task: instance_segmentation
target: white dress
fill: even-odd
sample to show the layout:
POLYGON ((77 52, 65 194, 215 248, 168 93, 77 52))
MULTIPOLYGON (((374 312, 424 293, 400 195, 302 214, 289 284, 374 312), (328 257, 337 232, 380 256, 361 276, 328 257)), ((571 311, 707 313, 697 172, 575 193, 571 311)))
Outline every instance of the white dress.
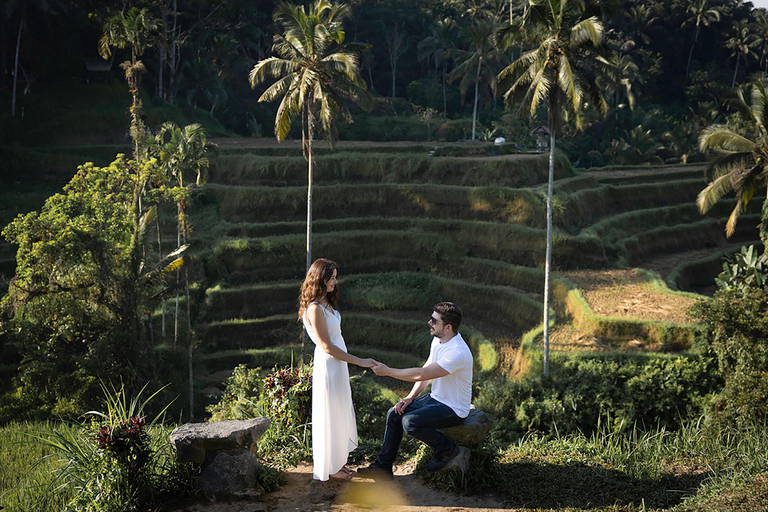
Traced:
MULTIPOLYGON (((355 412, 352 401, 348 367, 346 362, 334 358, 326 353, 319 344, 314 329, 308 324, 306 310, 303 316, 303 324, 315 345, 312 384, 312 446, 314 466, 313 473, 314 480, 328 481, 330 475, 336 473, 346 464, 349 453, 357 447, 358 441, 355 412)), ((318 304, 323 312, 332 344, 347 352, 341 332, 341 316, 338 311, 324 308, 318 304)))

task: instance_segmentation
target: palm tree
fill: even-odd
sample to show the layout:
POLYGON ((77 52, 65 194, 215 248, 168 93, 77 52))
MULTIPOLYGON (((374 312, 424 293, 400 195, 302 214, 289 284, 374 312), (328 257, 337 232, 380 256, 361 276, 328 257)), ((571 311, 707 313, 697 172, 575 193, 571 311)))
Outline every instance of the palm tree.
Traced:
POLYGON ((726 47, 732 49, 731 57, 735 57, 736 64, 731 87, 734 88, 739 66, 739 62, 743 59, 746 67, 748 64, 748 58, 752 48, 756 43, 756 38, 751 34, 750 29, 745 20, 740 20, 734 25, 732 36, 726 43, 726 47))
POLYGON ((444 110, 443 111, 443 117, 447 117, 447 98, 446 83, 448 63, 450 59, 449 52, 453 48, 455 39, 455 24, 450 18, 446 18, 435 23, 430 29, 430 35, 418 43, 418 59, 434 62, 435 67, 441 70, 441 78, 444 110))
POLYGON ((696 0, 696 2, 687 9, 690 15, 683 23, 682 27, 691 24, 695 25, 694 37, 689 54, 686 69, 686 80, 688 79, 691 60, 694 48, 698 40, 701 26, 708 26, 713 23, 720 21, 720 11, 716 8, 709 9, 707 5, 709 0, 696 0))
POLYGON ((104 59, 108 59, 112 54, 112 47, 123 48, 130 47, 131 59, 122 63, 121 66, 125 71, 133 101, 131 108, 131 133, 134 143, 134 159, 138 161, 141 156, 141 150, 145 136, 145 128, 142 118, 142 105, 139 93, 140 76, 145 70, 143 63, 139 59, 148 47, 154 45, 154 35, 158 28, 159 23, 146 8, 140 9, 133 7, 126 14, 120 13, 106 20, 103 26, 103 32, 99 42, 99 53, 104 59))
MULTIPOLYGON (((283 141, 289 133, 293 120, 298 116, 301 120, 302 147, 308 168, 306 246, 306 270, 311 266, 312 229, 313 141, 318 124, 331 145, 336 133, 335 120, 339 114, 346 120, 351 120, 351 114, 344 102, 350 100, 367 103, 368 99, 364 83, 359 74, 357 55, 368 48, 365 44, 344 42, 345 35, 342 23, 351 13, 350 8, 344 3, 333 4, 327 0, 317 0, 308 8, 282 2, 276 7, 273 19, 282 25, 283 33, 276 35, 273 51, 279 55, 259 61, 250 72, 249 79, 252 89, 269 77, 278 78, 259 98, 259 102, 281 99, 275 119, 276 140, 283 141)), ((305 360, 306 334, 303 331, 301 363, 305 360)))
POLYGON ((765 79, 768 74, 768 16, 766 16, 765 11, 757 10, 754 13, 756 21, 754 28, 755 29, 754 40, 755 47, 760 49, 760 63, 763 67, 763 79, 765 79))
POLYGON ((451 53, 457 64, 448 76, 449 82, 461 78, 459 86, 461 92, 464 96, 471 85, 475 86, 472 132, 472 140, 476 140, 477 113, 481 82, 489 86, 491 90, 495 90, 495 77, 499 55, 494 36, 498 25, 490 18, 482 17, 473 20, 471 24, 464 29, 463 33, 470 46, 469 50, 454 49, 451 53))
POLYGON ((17 16, 19 24, 16 39, 16 46, 14 64, 12 93, 11 112, 12 117, 15 117, 17 88, 19 68, 19 56, 23 30, 26 24, 29 11, 33 8, 44 14, 55 13, 62 8, 60 2, 53 0, 7 0, 2 7, 6 18, 11 19, 17 16))
POLYGON ((548 120, 547 125, 551 140, 550 148, 547 202, 547 230, 544 303, 544 376, 549 375, 549 301, 552 242, 552 210, 555 142, 566 121, 572 121, 578 129, 582 126, 582 113, 587 103, 604 115, 609 107, 597 81, 616 83, 616 70, 604 56, 609 51, 603 44, 603 25, 597 18, 586 14, 583 3, 578 0, 533 0, 523 20, 533 48, 504 69, 498 76, 498 90, 503 91, 503 99, 508 108, 527 108, 533 118, 542 106, 546 107, 548 120))
POLYGON ((275 135, 280 142, 287 137, 293 121, 298 116, 301 120, 302 145, 308 164, 306 262, 307 270, 311 264, 313 159, 313 142, 318 126, 331 143, 336 134, 334 122, 338 114, 347 120, 352 119, 344 100, 367 101, 365 86, 359 75, 357 54, 367 46, 357 43, 345 43, 342 21, 350 15, 349 7, 343 3, 333 4, 326 0, 316 0, 307 11, 305 7, 284 3, 278 5, 274 14, 274 20, 283 26, 283 34, 276 35, 273 51, 279 55, 259 61, 249 73, 250 84, 254 88, 269 77, 278 78, 259 98, 258 102, 271 101, 281 98, 275 121, 275 135))
MULTIPOLYGON (((730 237, 734 232, 738 218, 756 192, 768 186, 768 95, 763 81, 758 81, 751 86, 751 101, 748 105, 745 99, 745 88, 737 88, 730 104, 737 109, 748 122, 750 135, 746 136, 736 132, 724 124, 712 124, 701 132, 699 143, 701 152, 714 151, 714 156, 709 162, 710 183, 698 195, 697 204, 702 213, 706 213, 725 195, 731 191, 735 192, 737 200, 726 224, 726 236, 730 237)), ((765 227, 766 219, 764 214, 763 222, 765 227)))
MULTIPOLYGON (((187 125, 182 129, 172 122, 166 122, 161 126, 150 147, 150 154, 158 159, 166 179, 175 179, 177 188, 174 197, 177 203, 177 251, 188 244, 190 232, 186 210, 191 186, 201 186, 206 182, 210 163, 208 154, 216 150, 216 145, 208 142, 203 127, 198 124, 187 125), (193 177, 194 181, 190 180, 189 184, 185 181, 187 177, 193 177)), ((188 353, 190 412, 191 418, 194 418, 193 367, 193 342, 191 334, 191 306, 189 286, 188 265, 184 265, 187 314, 187 330, 189 337, 188 353)), ((180 270, 176 272, 176 293, 174 331, 174 347, 176 346, 179 330, 179 306, 180 270)))

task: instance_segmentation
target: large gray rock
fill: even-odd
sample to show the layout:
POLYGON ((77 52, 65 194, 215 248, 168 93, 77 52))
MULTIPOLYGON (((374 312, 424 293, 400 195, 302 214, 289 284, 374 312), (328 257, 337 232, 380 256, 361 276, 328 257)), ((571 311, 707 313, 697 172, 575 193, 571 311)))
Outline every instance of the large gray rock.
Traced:
POLYGON ((212 453, 202 468, 200 479, 200 487, 207 494, 213 496, 230 496, 241 495, 254 488, 259 463, 255 454, 248 450, 242 449, 218 450, 212 453))
POLYGON ((477 409, 473 406, 463 424, 457 426, 439 429, 444 434, 449 437, 461 446, 472 447, 479 446, 489 431, 491 426, 491 420, 485 413, 477 409))
POLYGON ((180 463, 188 462, 201 463, 205 461, 207 453, 221 450, 244 449, 256 455, 257 451, 257 442, 267 429, 272 421, 267 418, 261 417, 256 419, 246 420, 235 420, 206 423, 190 423, 177 428, 170 434, 170 440, 175 449, 180 463))

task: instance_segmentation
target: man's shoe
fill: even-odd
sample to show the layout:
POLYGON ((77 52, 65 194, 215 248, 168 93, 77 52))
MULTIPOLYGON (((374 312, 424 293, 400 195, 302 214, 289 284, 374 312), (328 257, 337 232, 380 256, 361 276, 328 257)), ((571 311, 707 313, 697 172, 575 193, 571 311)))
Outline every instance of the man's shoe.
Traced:
POLYGON ((458 445, 454 444, 453 449, 439 452, 430 460, 425 469, 429 472, 435 472, 442 469, 452 460, 459 455, 461 451, 458 445))
POLYGON ((392 470, 381 466, 375 462, 366 467, 361 467, 357 469, 357 476, 377 480, 390 481, 394 479, 394 476, 392 470))

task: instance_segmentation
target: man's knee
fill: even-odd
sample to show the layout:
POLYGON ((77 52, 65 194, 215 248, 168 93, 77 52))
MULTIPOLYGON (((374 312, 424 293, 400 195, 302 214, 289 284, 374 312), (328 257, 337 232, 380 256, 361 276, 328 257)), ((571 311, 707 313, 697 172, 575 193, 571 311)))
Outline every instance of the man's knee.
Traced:
POLYGON ((394 407, 393 407, 388 410, 387 415, 387 422, 390 423, 399 423, 401 420, 401 415, 400 415, 395 411, 394 407))
POLYGON ((418 418, 413 415, 404 415, 402 418, 403 429, 407 434, 412 435, 417 432, 422 428, 418 421, 418 418))

